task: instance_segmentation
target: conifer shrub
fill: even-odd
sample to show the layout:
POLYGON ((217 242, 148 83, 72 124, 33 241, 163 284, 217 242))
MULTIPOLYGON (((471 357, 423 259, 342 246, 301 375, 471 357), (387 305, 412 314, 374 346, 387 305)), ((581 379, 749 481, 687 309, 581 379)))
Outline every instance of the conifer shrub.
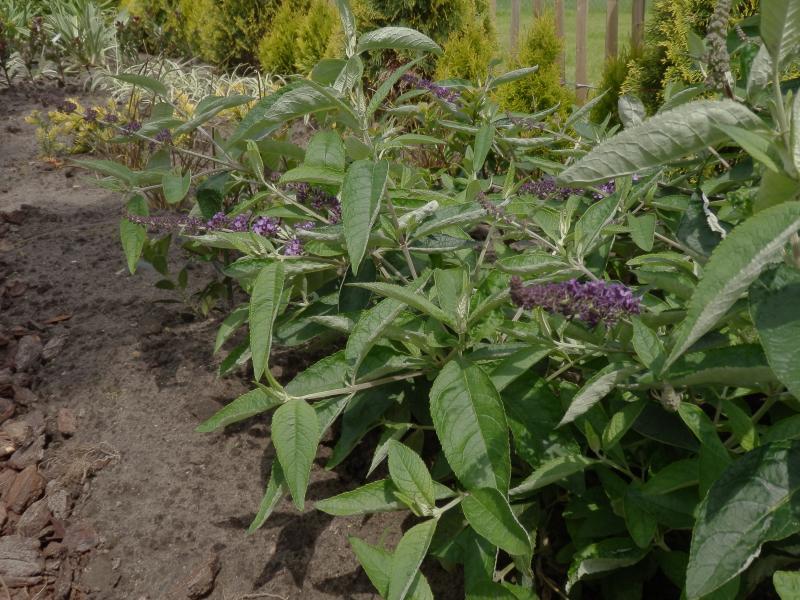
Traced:
POLYGON ((282 74, 307 73, 326 53, 335 31, 334 25, 336 17, 335 11, 327 0, 284 0, 274 18, 268 31, 259 43, 258 56, 260 65, 266 72, 282 74))
POLYGON ((497 52, 496 38, 492 27, 487 28, 485 23, 475 20, 471 20, 462 29, 451 34, 443 48, 443 54, 438 60, 436 70, 437 79, 461 78, 476 82, 483 82, 487 77, 489 64, 497 52))
POLYGON ((538 65, 538 70, 533 74, 501 88, 498 101, 503 109, 514 112, 533 112, 559 104, 558 114, 565 115, 574 99, 573 91, 562 85, 558 60, 564 44, 557 35, 554 16, 548 13, 534 20, 533 24, 523 37, 518 58, 512 62, 512 68, 520 68, 538 65))

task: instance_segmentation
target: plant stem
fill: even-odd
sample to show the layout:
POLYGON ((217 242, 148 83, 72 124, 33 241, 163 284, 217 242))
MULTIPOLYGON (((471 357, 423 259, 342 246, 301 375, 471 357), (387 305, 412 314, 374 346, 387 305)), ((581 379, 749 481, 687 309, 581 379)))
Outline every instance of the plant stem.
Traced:
POLYGON ((359 384, 355 384, 347 387, 297 396, 293 397, 297 399, 308 400, 321 399, 333 396, 346 395, 363 390, 381 386, 385 384, 397 381, 419 377, 426 374, 425 370, 407 373, 387 377, 359 384))

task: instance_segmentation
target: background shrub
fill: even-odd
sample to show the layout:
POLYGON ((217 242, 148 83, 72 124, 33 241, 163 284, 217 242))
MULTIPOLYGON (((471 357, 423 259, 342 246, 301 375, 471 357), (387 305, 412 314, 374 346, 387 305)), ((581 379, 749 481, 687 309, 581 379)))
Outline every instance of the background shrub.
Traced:
POLYGON ((519 56, 508 68, 512 69, 537 65, 539 70, 534 74, 502 87, 498 98, 502 109, 514 112, 532 112, 560 104, 558 113, 563 115, 567 113, 574 98, 573 92, 567 87, 562 85, 558 60, 560 54, 563 49, 563 43, 557 36, 553 14, 546 14, 534 20, 533 24, 524 36, 520 47, 519 56))
POLYGON ((444 52, 437 62, 436 73, 437 79, 461 78, 476 82, 481 82, 487 78, 489 62, 495 57, 497 46, 494 31, 491 25, 487 30, 486 23, 475 20, 466 23, 462 29, 451 34, 443 48, 444 52))
POLYGON ((313 67, 326 53, 336 29, 337 15, 334 9, 327 0, 284 0, 273 20, 269 30, 260 42, 258 49, 259 63, 264 71, 281 74, 308 73, 313 67))
POLYGON ((593 108, 591 114, 591 120, 597 123, 601 122, 610 115, 610 124, 620 124, 618 109, 618 100, 622 92, 623 87, 630 74, 631 64, 636 62, 641 56, 642 52, 636 48, 624 47, 617 56, 606 60, 600 81, 597 87, 597 94, 605 92, 604 96, 593 108))
MULTIPOLYGON (((629 64, 630 74, 623 86, 623 93, 633 93, 639 96, 651 112, 655 110, 663 98, 663 89, 670 82, 699 83, 704 79, 689 52, 689 37, 691 31, 704 38, 716 0, 655 0, 646 25, 644 53, 629 64)), ((758 0, 740 0, 735 2, 731 14, 734 22, 757 13, 758 0)))

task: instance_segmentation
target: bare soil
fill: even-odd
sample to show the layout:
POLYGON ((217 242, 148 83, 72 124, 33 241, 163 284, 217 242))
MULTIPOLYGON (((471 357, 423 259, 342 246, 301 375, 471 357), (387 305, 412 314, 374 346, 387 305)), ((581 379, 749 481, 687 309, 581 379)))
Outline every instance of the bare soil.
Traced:
MULTIPOLYGON (((268 418, 255 419, 214 434, 195 434, 196 425, 248 388, 244 376, 218 380, 212 344, 221 313, 206 319, 190 318, 179 306, 158 303, 173 296, 152 286, 160 277, 151 270, 128 276, 118 241, 118 221, 123 206, 117 194, 97 189, 85 173, 69 167, 56 168, 38 159, 33 128, 22 120, 33 108, 54 107, 64 98, 64 89, 30 88, 0 91, 0 335, 11 341, 0 347, 0 368, 12 367, 19 340, 27 335, 38 335, 44 344, 58 336, 66 340, 60 352, 33 370, 27 406, 15 398, 17 415, 43 412, 47 422, 45 455, 38 468, 48 480, 59 480, 73 492, 74 508, 41 544, 59 539, 60 527, 94 534, 93 549, 72 550, 30 589, 11 588, 12 598, 55 598, 54 579, 64 569, 75 570, 67 598, 152 600, 203 597, 225 600, 252 598, 378 598, 349 548, 348 535, 393 546, 403 530, 404 513, 358 518, 333 518, 309 508, 301 515, 285 500, 263 528, 249 537, 245 531, 257 509, 273 457, 268 418), (197 592, 187 577, 212 574, 220 566, 210 590, 197 592), (76 419, 75 434, 63 433, 56 420, 60 410, 76 419)), ((345 470, 327 471, 316 465, 308 494, 313 501, 356 487, 360 473, 345 470)), ((459 591, 444 572, 425 566, 438 598, 457 597, 459 591)), ((14 516, 2 530, 3 535, 13 533, 14 516)), ((331 443, 323 449, 317 463, 323 464, 331 443)))

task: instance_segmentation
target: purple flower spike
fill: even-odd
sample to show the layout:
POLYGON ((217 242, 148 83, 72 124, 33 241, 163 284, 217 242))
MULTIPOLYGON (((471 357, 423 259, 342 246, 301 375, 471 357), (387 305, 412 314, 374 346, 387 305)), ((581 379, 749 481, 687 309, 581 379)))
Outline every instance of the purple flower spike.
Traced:
POLYGON ((640 313, 640 300, 631 289, 621 284, 602 281, 581 282, 574 279, 566 282, 552 283, 523 286, 520 277, 513 277, 511 281, 511 297, 514 304, 520 307, 528 309, 539 307, 552 314, 559 314, 567 318, 578 318, 593 327, 601 322, 611 327, 625 315, 640 313))
POLYGON ((284 255, 289 256, 299 256, 302 252, 302 243, 298 238, 294 238, 285 245, 284 250, 284 255))
POLYGON ((254 223, 252 228, 253 232, 259 235, 270 237, 274 236, 279 230, 280 221, 276 218, 268 217, 259 217, 254 223))
POLYGON ((598 192, 593 193, 593 197, 596 199, 601 199, 606 197, 614 193, 616 189, 615 181, 611 180, 598 186, 598 192))
POLYGON ((227 225, 229 220, 228 219, 224 212, 217 212, 206 224, 207 229, 212 230, 217 230, 225 228, 227 225))
POLYGON ((458 102, 461 97, 459 93, 448 88, 438 85, 427 79, 421 78, 409 73, 403 75, 403 80, 416 88, 423 89, 428 91, 440 99, 454 104, 458 102))
POLYGON ((307 221, 298 224, 294 227, 299 230, 303 230, 307 231, 313 229, 316 225, 314 221, 307 221))
POLYGON ((231 231, 238 232, 244 232, 248 231, 248 215, 241 214, 236 216, 230 223, 228 227, 231 231))
POLYGON ((123 132, 129 135, 131 135, 141 129, 141 124, 137 121, 133 120, 128 123, 122 127, 123 132))
POLYGON ((529 194, 541 198, 561 200, 567 200, 570 195, 579 195, 583 193, 583 190, 575 188, 567 188, 558 186, 552 177, 544 177, 537 180, 523 183, 518 190, 520 194, 529 194))
POLYGON ((83 118, 85 122, 90 123, 97 123, 98 112, 95 108, 87 108, 84 112, 83 118))

